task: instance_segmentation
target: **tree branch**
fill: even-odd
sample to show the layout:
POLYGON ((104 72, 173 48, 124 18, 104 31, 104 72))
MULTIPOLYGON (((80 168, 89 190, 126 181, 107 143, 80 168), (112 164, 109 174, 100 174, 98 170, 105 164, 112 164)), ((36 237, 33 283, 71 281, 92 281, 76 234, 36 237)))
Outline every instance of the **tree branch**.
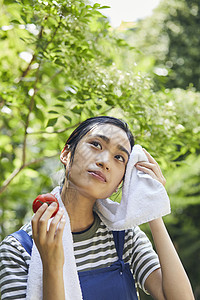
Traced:
POLYGON ((14 178, 14 176, 15 178, 20 171, 21 171, 23 167, 22 167, 15 169, 11 174, 9 178, 5 180, 1 188, 0 189, 0 194, 3 193, 3 192, 14 178))
POLYGON ((34 85, 34 91, 32 96, 31 99, 29 107, 29 111, 27 117, 24 130, 24 138, 22 154, 22 165, 24 165, 26 160, 26 150, 27 134, 27 130, 29 123, 30 115, 33 109, 34 103, 34 99, 36 92, 36 87, 39 77, 39 72, 40 66, 39 64, 36 74, 36 79, 34 85))
POLYGON ((29 167, 31 165, 36 164, 46 159, 51 158, 52 158, 58 155, 60 153, 57 153, 57 154, 50 157, 43 157, 39 159, 34 160, 24 164, 19 168, 16 168, 11 174, 3 183, 1 188, 0 189, 0 193, 1 195, 4 191, 15 177, 24 169, 27 167, 29 167))
MULTIPOLYGON (((32 58, 26 69, 24 70, 21 76, 17 82, 18 83, 26 76, 31 68, 32 63, 35 61, 36 56, 35 53, 32 57, 32 58)), ((38 34, 38 39, 39 41, 42 37, 43 32, 44 28, 44 26, 41 26, 40 30, 38 34)), ((47 18, 49 17, 45 17, 45 21, 47 18)), ((37 47, 36 48, 37 50, 37 47)))
MULTIPOLYGON (((74 125, 68 127, 64 129, 56 130, 52 132, 42 131, 34 132, 30 132, 29 135, 42 134, 57 134, 62 133, 68 130, 69 129, 75 128, 82 122, 79 122, 74 125)), ((101 115, 103 115, 115 107, 113 106, 110 107, 100 114, 101 115)))
POLYGON ((55 30, 52 35, 51 39, 48 41, 47 42, 47 43, 45 47, 45 50, 48 46, 53 40, 61 24, 62 16, 60 16, 60 20, 57 27, 56 26, 55 30))
POLYGON ((5 103, 5 98, 4 100, 2 96, 0 96, 0 108, 2 108, 3 107, 5 103))
POLYGON ((43 83, 41 87, 37 89, 37 93, 38 92, 44 89, 55 77, 63 71, 62 69, 58 71, 53 74, 49 79, 48 81, 47 79, 47 81, 43 83))
MULTIPOLYGON (((25 160, 22 160, 22 165, 20 168, 16 168, 11 174, 8 179, 5 180, 0 189, 0 193, 1 195, 4 191, 15 177, 25 168, 33 164, 39 163, 39 162, 44 160, 45 159, 54 157, 58 155, 59 154, 57 154, 50 157, 46 157, 31 161, 27 163, 25 163, 25 160)), ((43 131, 45 132, 39 132, 29 133, 29 135, 32 134, 39 134, 43 133, 47 134, 60 133, 67 131, 67 130, 78 126, 81 122, 78 123, 67 128, 62 130, 58 130, 50 133, 43 131)), ((105 111, 105 112, 100 115, 102 115, 110 110, 115 107, 111 107, 106 110, 105 111)), ((26 139, 23 148, 25 152, 26 149, 26 139)), ((25 137, 27 138, 27 131, 25 137)))
POLYGON ((18 82, 20 82, 28 73, 30 69, 32 64, 36 57, 35 54, 32 56, 32 58, 26 69, 24 70, 18 82))
POLYGON ((29 135, 42 134, 53 134, 62 133, 68 130, 69 129, 71 129, 76 127, 81 123, 79 122, 74 125, 68 127, 64 129, 56 130, 52 132, 42 131, 34 132, 30 132, 29 135))
MULTIPOLYGON (((16 168, 11 174, 8 179, 5 180, 1 188, 0 189, 0 194, 4 191, 13 179, 26 167, 33 164, 43 160, 43 159, 36 160, 28 163, 26 163, 26 155, 27 135, 27 129, 29 125, 29 123, 30 115, 33 109, 34 105, 34 101, 35 95, 37 90, 36 87, 39 77, 39 71, 41 63, 40 63, 37 70, 35 83, 34 86, 34 92, 31 98, 30 104, 29 106, 29 110, 26 121, 24 129, 24 137, 22 153, 22 164, 20 168, 16 168)), ((19 80, 17 81, 19 82, 26 76, 31 68, 31 66, 34 61, 36 57, 35 53, 27 67, 23 72, 19 80)), ((61 16, 60 21, 51 38, 47 43, 45 48, 52 42, 61 23, 61 16)), ((42 37, 44 26, 41 26, 41 27, 40 31, 38 35, 38 39, 39 41, 42 37)), ((45 17, 45 21, 47 18, 49 17, 45 17)), ((66 128, 64 131, 67 130, 66 128)))
MULTIPOLYGON (((32 57, 32 58, 26 69, 24 70, 20 78, 17 82, 18 84, 25 76, 26 78, 26 76, 31 68, 32 63, 35 61, 36 57, 35 53, 32 57)), ((61 17, 60 15, 60 21, 53 34, 51 38, 47 43, 45 47, 45 50, 48 46, 53 40, 61 24, 62 15, 61 17)), ((38 34, 38 40, 40 40, 41 39, 43 34, 44 26, 41 26, 40 30, 38 34)), ((48 18, 48 16, 47 16, 43 19, 47 20, 48 18)), ((44 49, 43 50, 44 52, 44 49)))

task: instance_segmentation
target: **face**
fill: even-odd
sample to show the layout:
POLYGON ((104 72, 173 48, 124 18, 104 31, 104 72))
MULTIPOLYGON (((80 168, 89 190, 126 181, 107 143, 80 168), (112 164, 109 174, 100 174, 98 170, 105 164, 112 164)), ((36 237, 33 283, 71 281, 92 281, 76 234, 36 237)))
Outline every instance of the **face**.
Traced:
MULTIPOLYGON (((74 160, 69 173, 69 181, 79 192, 92 199, 104 199, 110 196, 118 186, 122 180, 131 150, 130 143, 126 134, 121 128, 110 124, 103 124, 101 125, 97 125, 86 134, 79 142, 75 151, 74 160)), ((69 152, 63 151, 61 155, 61 160, 67 167, 69 160, 69 152)))

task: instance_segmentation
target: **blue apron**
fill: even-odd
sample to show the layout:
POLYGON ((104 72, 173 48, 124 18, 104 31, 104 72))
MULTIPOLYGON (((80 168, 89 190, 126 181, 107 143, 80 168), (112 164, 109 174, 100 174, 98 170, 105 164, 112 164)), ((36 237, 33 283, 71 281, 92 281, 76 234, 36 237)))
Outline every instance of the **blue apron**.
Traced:
POLYGON ((122 259, 124 244, 125 231, 113 231, 114 240, 118 256, 118 260, 109 267, 98 269, 88 271, 78 272, 80 283, 84 300, 112 300, 110 299, 119 300, 138 300, 135 286, 135 282, 128 263, 124 263, 123 259, 122 259))
MULTIPOLYGON (((125 231, 113 231, 114 240, 118 256, 118 260, 109 267, 98 269, 88 271, 78 272, 83 298, 85 300, 125 300, 138 300, 134 280, 128 263, 124 263, 122 258, 124 245, 125 231)), ((19 230, 11 235, 17 239, 22 245, 31 256, 33 242, 32 238, 23 230, 19 230)))

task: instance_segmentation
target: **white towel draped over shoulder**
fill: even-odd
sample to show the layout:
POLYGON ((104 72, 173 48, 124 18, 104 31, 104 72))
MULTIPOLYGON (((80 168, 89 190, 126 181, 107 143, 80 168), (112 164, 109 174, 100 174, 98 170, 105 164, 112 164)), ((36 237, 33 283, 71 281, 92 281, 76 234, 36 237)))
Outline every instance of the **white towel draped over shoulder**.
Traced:
MULTIPOLYGON (((114 202, 109 199, 97 199, 94 209, 104 223, 109 229, 118 231, 130 228, 163 216, 170 213, 170 204, 168 196, 165 189, 161 183, 154 179, 149 175, 137 170, 135 164, 139 161, 148 161, 148 160, 141 146, 135 145, 132 151, 128 162, 123 186, 121 203, 114 202)), ((60 192, 60 187, 56 187, 51 193, 55 195, 59 202, 60 207, 63 207, 66 215, 66 223, 63 235, 63 243, 65 259, 63 270, 65 293, 65 298, 72 300, 82 300, 82 295, 75 260, 73 246, 73 240, 70 225, 69 217, 61 199, 60 192)), ((27 285, 27 300, 42 300, 42 264, 39 253, 34 243, 33 245, 32 254, 29 269, 29 273, 27 285)))
MULTIPOLYGON (((66 222, 65 227, 63 233, 63 242, 65 262, 64 261, 63 273, 65 292, 65 299, 82 300, 82 294, 79 282, 78 274, 76 269, 76 265, 73 247, 73 241, 70 224, 70 220, 61 198, 60 193, 60 187, 56 187, 51 193, 57 198, 60 207, 64 208, 64 213, 66 217, 66 222)), ((29 268, 29 272, 27 286, 27 291, 26 300, 43 300, 42 293, 42 280, 43 282, 42 275, 42 262, 37 248, 34 242, 33 244, 32 253, 29 268)), ((48 226, 49 228, 50 223, 52 219, 51 218, 48 226)))

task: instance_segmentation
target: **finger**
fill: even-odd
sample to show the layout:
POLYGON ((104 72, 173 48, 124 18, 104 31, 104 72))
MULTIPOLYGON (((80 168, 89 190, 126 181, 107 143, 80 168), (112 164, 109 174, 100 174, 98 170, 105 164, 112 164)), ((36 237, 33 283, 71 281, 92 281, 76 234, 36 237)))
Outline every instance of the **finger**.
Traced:
POLYGON ((153 171, 152 170, 142 166, 138 165, 137 164, 136 168, 141 171, 142 171, 147 174, 149 174, 152 178, 157 179, 157 177, 153 171))
POLYGON ((55 238, 55 241, 59 243, 60 242, 62 241, 63 232, 66 222, 66 217, 63 213, 63 215, 58 226, 55 238))
POLYGON ((145 167, 138 164, 136 164, 136 168, 141 171, 143 171, 143 172, 148 174, 153 178, 160 182, 160 184, 161 182, 164 187, 166 183, 166 180, 161 171, 161 175, 157 175, 154 171, 150 169, 145 167))
POLYGON ((149 162, 154 164, 158 167, 158 171, 161 176, 162 174, 162 172, 158 163, 157 162, 145 148, 143 148, 143 150, 145 153, 149 161, 149 162))
POLYGON ((154 163, 158 164, 157 163, 156 160, 152 157, 150 153, 144 148, 142 148, 147 157, 149 161, 149 162, 154 163))
POLYGON ((155 169, 156 168, 155 164, 145 161, 140 161, 137 163, 135 164, 138 165, 146 167, 150 169, 155 169))
POLYGON ((162 177, 163 175, 160 167, 156 160, 153 158, 147 150, 143 148, 143 150, 145 153, 150 163, 154 165, 154 167, 152 167, 153 170, 156 174, 157 175, 162 177))
POLYGON ((38 224, 38 232, 40 240, 41 241, 43 241, 45 239, 47 232, 47 224, 53 213, 56 210, 57 206, 57 205, 54 201, 46 210, 40 218, 38 222, 39 226, 38 224))
POLYGON ((49 241, 53 241, 55 236, 56 231, 58 224, 62 218, 64 211, 61 207, 53 219, 50 225, 48 232, 48 237, 49 241))
POLYGON ((31 221, 32 225, 32 231, 33 239, 35 239, 38 233, 38 221, 47 208, 48 207, 47 203, 44 203, 44 204, 40 206, 36 213, 34 215, 31 221))
POLYGON ((141 161, 143 162, 139 162, 135 165, 138 165, 144 167, 145 167, 152 170, 155 174, 155 175, 159 176, 163 175, 162 174, 161 170, 157 164, 149 163, 151 162, 141 161))

